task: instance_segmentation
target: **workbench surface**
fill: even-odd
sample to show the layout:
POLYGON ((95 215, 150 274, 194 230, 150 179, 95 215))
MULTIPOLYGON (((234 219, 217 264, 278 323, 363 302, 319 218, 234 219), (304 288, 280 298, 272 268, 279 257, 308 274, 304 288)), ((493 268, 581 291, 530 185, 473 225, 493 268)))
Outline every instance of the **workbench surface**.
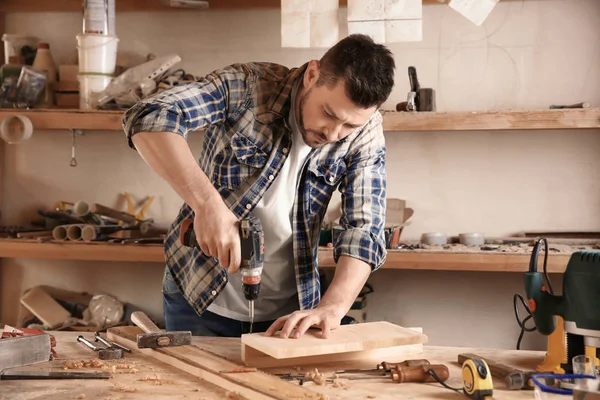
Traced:
MULTIPOLYGON (((134 351, 121 360, 104 362, 109 365, 115 365, 113 378, 106 380, 58 380, 0 381, 0 399, 29 400, 81 399, 90 400, 182 399, 201 400, 224 399, 241 399, 242 397, 148 356, 134 351)), ((412 383, 396 384, 387 378, 367 380, 347 380, 340 375, 338 387, 328 383, 322 386, 309 382, 304 383, 304 387, 326 395, 322 399, 377 399, 381 400, 412 399, 457 399, 466 398, 464 394, 444 388, 438 383, 412 383)), ((544 352, 428 346, 424 346, 424 352, 410 358, 426 358, 433 364, 444 364, 450 369, 450 377, 446 383, 453 387, 461 387, 461 370, 457 360, 458 353, 473 353, 524 370, 531 369, 543 359, 544 352)), ((95 353, 76 341, 77 332, 49 332, 56 337, 58 358, 48 363, 22 368, 32 370, 64 370, 65 360, 94 360, 95 353)), ((193 344, 232 361, 240 360, 240 339, 193 337, 193 344)), ((494 399, 534 399, 534 391, 507 391, 500 379, 495 379, 494 399)), ((333 366, 320 365, 303 367, 301 371, 311 371, 316 367, 327 376, 342 368, 370 368, 372 363, 358 361, 341 363, 333 366)), ((266 370, 270 372, 298 372, 292 369, 281 368, 266 370)), ((81 368, 74 371, 98 371, 98 368, 81 368)), ((93 339, 93 333, 85 333, 86 337, 93 339)), ((547 398, 565 398, 555 395, 547 398)), ((380 360, 395 362, 403 360, 380 360)))

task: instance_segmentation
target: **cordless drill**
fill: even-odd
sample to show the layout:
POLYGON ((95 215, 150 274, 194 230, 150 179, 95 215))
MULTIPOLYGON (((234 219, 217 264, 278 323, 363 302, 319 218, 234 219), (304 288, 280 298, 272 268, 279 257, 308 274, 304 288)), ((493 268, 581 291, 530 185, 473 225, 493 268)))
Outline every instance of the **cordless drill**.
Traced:
MULTIPOLYGON (((261 282, 261 277, 263 269, 264 255, 264 232, 260 221, 257 217, 251 216, 240 221, 241 258, 240 271, 242 283, 242 289, 245 297, 249 302, 250 333, 252 332, 252 328, 254 317, 254 301, 259 297, 261 282)), ((183 246, 190 247, 199 247, 194 230, 193 220, 187 219, 182 222, 180 233, 180 241, 183 246)))

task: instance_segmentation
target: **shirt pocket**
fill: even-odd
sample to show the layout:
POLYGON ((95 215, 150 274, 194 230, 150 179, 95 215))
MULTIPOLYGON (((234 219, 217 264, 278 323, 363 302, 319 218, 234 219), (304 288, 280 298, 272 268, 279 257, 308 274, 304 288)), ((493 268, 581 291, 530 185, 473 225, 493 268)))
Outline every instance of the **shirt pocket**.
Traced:
POLYGON ((235 190, 245 181, 250 177, 261 170, 267 162, 268 155, 249 138, 239 132, 235 132, 226 147, 214 156, 213 181, 221 186, 231 190, 235 190))
POLYGON ((345 163, 341 160, 329 160, 323 164, 312 164, 308 166, 309 188, 309 205, 311 214, 319 213, 320 214, 324 213, 328 205, 334 191, 338 186, 346 170, 345 163))

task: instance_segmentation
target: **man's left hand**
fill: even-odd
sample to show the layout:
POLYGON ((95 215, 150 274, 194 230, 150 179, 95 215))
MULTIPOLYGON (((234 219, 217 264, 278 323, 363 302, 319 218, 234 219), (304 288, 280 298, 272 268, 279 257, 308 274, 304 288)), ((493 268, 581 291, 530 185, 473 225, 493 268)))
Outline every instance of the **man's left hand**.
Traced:
POLYGON ((341 321, 345 314, 345 310, 343 310, 339 307, 330 305, 308 310, 295 312, 279 318, 267 329, 266 335, 271 336, 281 329, 280 337, 285 338, 300 338, 310 327, 315 326, 319 327, 322 332, 322 338, 326 339, 329 336, 330 332, 340 326, 341 321))

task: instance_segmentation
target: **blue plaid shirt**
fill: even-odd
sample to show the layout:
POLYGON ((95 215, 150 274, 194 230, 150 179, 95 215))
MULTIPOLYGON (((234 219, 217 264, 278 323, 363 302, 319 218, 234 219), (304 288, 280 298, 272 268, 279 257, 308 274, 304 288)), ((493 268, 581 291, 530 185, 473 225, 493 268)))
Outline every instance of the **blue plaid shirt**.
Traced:
MULTIPOLYGON (((268 189, 285 162, 291 143, 291 130, 288 121, 293 83, 302 77, 307 65, 291 69, 272 63, 248 63, 232 65, 213 72, 195 82, 183 84, 145 98, 126 112, 123 118, 123 127, 131 148, 135 149, 130 137, 139 132, 172 132, 187 138, 190 131, 205 129, 199 165, 221 195, 224 202, 239 219, 246 217, 268 189)), ((381 114, 377 111, 368 122, 340 141, 312 150, 299 178, 293 215, 293 235, 294 263, 300 308, 304 310, 316 307, 321 299, 318 265, 318 247, 321 225, 332 194, 339 186, 342 202, 342 215, 340 223, 345 229, 334 244, 334 261, 344 254, 369 263, 373 271, 380 267, 386 256, 383 230, 385 219, 386 191, 385 147, 381 114)), ((194 217, 193 210, 185 203, 168 231, 164 244, 167 266, 184 297, 201 314, 227 284, 227 273, 214 258, 205 256, 199 249, 182 247, 178 239, 182 221, 194 217)))

